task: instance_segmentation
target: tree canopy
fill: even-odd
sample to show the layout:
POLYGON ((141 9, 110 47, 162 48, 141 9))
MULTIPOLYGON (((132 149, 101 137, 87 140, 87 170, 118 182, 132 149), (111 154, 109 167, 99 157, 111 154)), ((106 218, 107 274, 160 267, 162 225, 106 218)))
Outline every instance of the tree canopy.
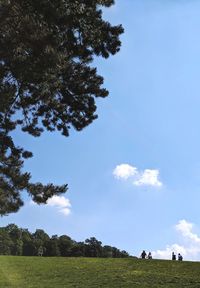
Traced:
POLYGON ((12 131, 18 129, 35 137, 39 137, 43 131, 60 131, 64 136, 68 136, 70 128, 80 131, 97 118, 95 97, 106 97, 108 92, 103 86, 103 77, 97 74, 97 69, 91 65, 94 58, 100 56, 107 58, 119 51, 121 44, 119 37, 124 31, 121 25, 113 26, 103 19, 102 7, 109 7, 114 4, 114 0, 0 0, 0 140, 0 215, 16 212, 23 204, 20 193, 25 189, 36 203, 45 203, 51 196, 66 192, 67 184, 59 186, 53 184, 31 183, 31 173, 22 172, 23 165, 26 158, 32 157, 32 153, 24 148, 16 145, 12 136, 12 131))
POLYGON ((16 224, 10 224, 5 227, 0 227, 0 255, 39 256, 51 256, 74 257, 94 257, 117 258, 122 258, 129 257, 129 254, 125 250, 121 250, 115 247, 109 246, 102 246, 102 242, 98 240, 94 237, 87 239, 83 242, 77 242, 66 235, 62 235, 60 236, 54 235, 51 237, 41 229, 37 229, 34 233, 29 232, 28 229, 19 228, 16 224))

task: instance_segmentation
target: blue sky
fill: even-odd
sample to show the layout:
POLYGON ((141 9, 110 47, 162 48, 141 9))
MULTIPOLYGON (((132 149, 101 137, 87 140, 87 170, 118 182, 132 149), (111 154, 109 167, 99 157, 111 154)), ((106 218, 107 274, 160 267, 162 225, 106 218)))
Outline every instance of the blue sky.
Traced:
POLYGON ((69 191, 61 198, 54 199, 46 206, 36 206, 30 203, 30 199, 25 196, 25 206, 16 214, 1 218, 1 226, 13 223, 33 231, 38 227, 50 234, 66 234, 78 241, 94 236, 105 244, 112 245, 138 256, 143 249, 154 252, 154 257, 170 258, 172 250, 182 253, 185 259, 200 260, 200 221, 199 214, 200 192, 200 73, 200 1, 184 0, 117 0, 115 6, 105 11, 105 17, 114 24, 122 23, 125 29, 122 39, 122 49, 117 55, 107 60, 97 59, 98 72, 105 77, 105 87, 111 92, 107 99, 98 99, 98 120, 81 132, 71 131, 70 138, 64 138, 57 133, 51 134, 46 133, 41 137, 36 139, 17 132, 15 136, 16 141, 27 149, 34 152, 34 157, 26 162, 25 169, 31 171, 33 181, 52 182, 56 184, 69 183, 69 191))

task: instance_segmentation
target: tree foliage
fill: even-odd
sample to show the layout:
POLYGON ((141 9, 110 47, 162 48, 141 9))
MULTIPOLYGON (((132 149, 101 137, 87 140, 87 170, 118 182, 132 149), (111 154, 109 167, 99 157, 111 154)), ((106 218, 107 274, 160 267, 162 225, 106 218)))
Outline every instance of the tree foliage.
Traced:
POLYGON ((126 251, 122 251, 114 247, 106 245, 107 246, 103 246, 101 241, 99 241, 94 237, 87 239, 83 242, 77 242, 66 235, 61 235, 60 237, 56 235, 49 237, 43 230, 39 229, 36 230, 35 233, 30 233, 27 229, 23 229, 14 224, 11 224, 5 227, 0 227, 0 255, 7 255, 40 256, 52 256, 75 257, 93 257, 116 258, 122 258, 130 256, 126 251))
POLYGON ((31 183, 31 175, 22 171, 24 159, 32 157, 32 153, 15 144, 11 132, 17 128, 37 138, 44 131, 60 131, 64 136, 68 136, 71 127, 79 131, 97 119, 95 97, 104 97, 108 96, 108 91, 102 87, 104 77, 97 75, 97 69, 91 66, 94 57, 101 56, 106 58, 118 52, 121 44, 119 38, 123 30, 121 25, 113 26, 102 18, 102 7, 109 7, 114 4, 114 0, 0 0, 0 139, 0 214, 4 215, 11 212, 16 212, 23 204, 20 193, 25 189, 36 203, 46 203, 48 198, 66 191, 68 185, 56 186, 52 184, 44 185, 40 183, 31 183))

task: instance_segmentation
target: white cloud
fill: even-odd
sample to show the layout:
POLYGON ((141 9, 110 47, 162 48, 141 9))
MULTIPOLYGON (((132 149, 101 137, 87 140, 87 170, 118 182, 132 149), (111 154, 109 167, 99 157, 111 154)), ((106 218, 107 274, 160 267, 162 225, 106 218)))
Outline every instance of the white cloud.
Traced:
POLYGON ((165 249, 161 250, 153 251, 152 254, 154 258, 165 259, 171 259, 171 257, 172 251, 176 253, 176 254, 181 253, 184 258, 184 259, 191 260, 200 260, 200 237, 196 234, 193 232, 194 224, 189 222, 185 220, 180 220, 176 226, 175 224, 175 228, 176 232, 180 234, 181 238, 181 243, 179 244, 176 243, 171 245, 167 245, 165 249))
POLYGON ((65 207, 71 207, 71 205, 69 199, 68 199, 63 196, 55 196, 57 195, 53 196, 52 198, 48 199, 47 204, 50 206, 65 207))
POLYGON ((69 200, 70 199, 68 199, 63 196, 53 196, 52 198, 48 199, 47 204, 49 206, 50 206, 58 208, 58 211, 66 216, 68 216, 70 214, 71 210, 70 211, 71 205, 71 204, 69 200))
POLYGON ((59 210, 59 212, 67 216, 71 213, 71 212, 70 208, 63 208, 59 210))
POLYGON ((162 182, 158 179, 159 177, 159 170, 155 169, 145 169, 144 171, 140 171, 135 167, 128 164, 120 164, 114 169, 113 174, 117 179, 121 179, 125 180, 129 179, 129 178, 133 180, 133 185, 138 186, 147 186, 160 187, 162 186, 162 182))
POLYGON ((133 182, 135 186, 147 186, 145 185, 152 186, 161 187, 162 185, 162 183, 158 180, 159 172, 158 170, 153 170, 147 169, 140 175, 139 175, 138 179, 133 182))
POLYGON ((124 179, 125 179, 125 180, 131 177, 132 176, 136 175, 138 174, 137 170, 138 169, 128 164, 122 164, 117 166, 116 167, 113 172, 113 174, 116 178, 121 179, 119 178, 124 179))
MULTIPOLYGON (((47 200, 47 202, 46 206, 49 206, 57 208, 59 212, 67 216, 71 213, 71 204, 69 200, 63 196, 57 196, 55 195, 47 200)), ((32 199, 29 203, 29 205, 33 206, 37 206, 37 205, 32 199)))
POLYGON ((175 227, 177 231, 178 231, 187 239, 191 241, 200 245, 200 239, 197 235, 192 232, 192 230, 194 226, 194 224, 192 223, 190 223, 185 220, 181 220, 175 227))
POLYGON ((185 248, 182 246, 177 244, 173 244, 171 245, 167 245, 165 249, 164 250, 160 250, 154 251, 152 253, 153 258, 164 259, 171 259, 172 252, 174 252, 176 254, 180 253, 185 259, 186 252, 185 248))

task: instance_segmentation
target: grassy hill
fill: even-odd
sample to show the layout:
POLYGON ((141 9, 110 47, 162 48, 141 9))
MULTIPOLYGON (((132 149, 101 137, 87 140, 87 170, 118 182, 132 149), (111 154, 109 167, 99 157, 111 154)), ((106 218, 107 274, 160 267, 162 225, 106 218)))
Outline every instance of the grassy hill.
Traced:
POLYGON ((0 287, 3 288, 11 287, 24 288, 57 288, 65 287, 90 288, 100 287, 104 288, 109 287, 115 287, 154 288, 160 287, 167 288, 200 288, 200 263, 190 262, 179 262, 152 260, 123 259, 81 258, 62 258, 26 257, 0 256, 0 287))

